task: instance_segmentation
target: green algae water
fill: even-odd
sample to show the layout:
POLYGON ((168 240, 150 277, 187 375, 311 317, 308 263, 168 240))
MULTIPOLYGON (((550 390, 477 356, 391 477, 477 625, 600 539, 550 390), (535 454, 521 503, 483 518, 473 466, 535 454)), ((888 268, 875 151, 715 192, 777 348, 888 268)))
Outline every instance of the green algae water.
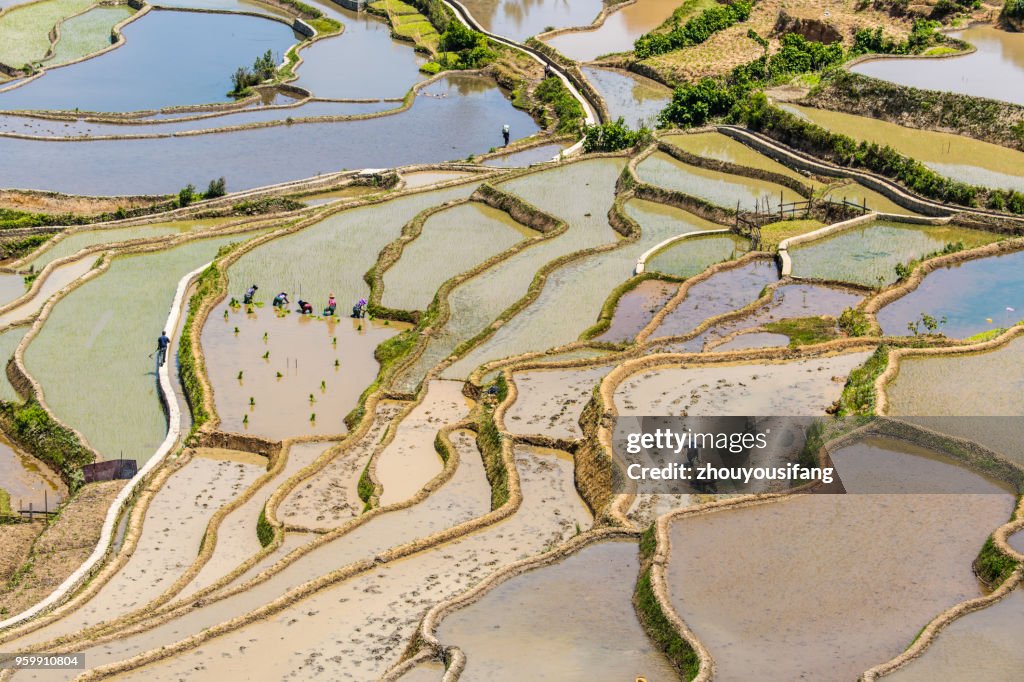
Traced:
POLYGON ((731 234, 698 236, 679 241, 669 245, 652 255, 647 262, 646 271, 657 272, 678 277, 690 277, 704 271, 709 266, 717 263, 736 259, 749 250, 749 241, 737 235, 731 234))
POLYGON ((93 54, 111 45, 111 31, 114 26, 130 16, 136 11, 126 5, 109 6, 97 6, 80 15, 66 20, 60 24, 60 39, 55 46, 53 56, 45 63, 49 66, 61 64, 93 54))
POLYGON ((663 138, 665 142, 695 155, 776 173, 790 177, 806 184, 816 184, 800 173, 760 153, 736 140, 717 132, 702 132, 703 133, 669 135, 663 138))
POLYGON ((410 310, 424 310, 433 299, 436 291, 444 281, 475 266, 520 241, 540 234, 517 223, 507 214, 483 204, 471 202, 436 213, 424 222, 421 235, 405 246, 399 261, 384 273, 384 306, 410 310))
POLYGON ((223 245, 246 240, 254 235, 233 235, 187 243, 170 250, 115 258, 108 271, 71 292, 55 306, 41 331, 24 352, 26 368, 42 385, 47 403, 60 419, 79 430, 105 460, 123 455, 144 464, 166 436, 166 420, 157 388, 155 359, 147 357, 153 350, 165 322, 180 278, 212 259, 223 245))
POLYGON ((933 226, 885 221, 874 221, 861 226, 853 227, 822 239, 797 245, 790 250, 794 276, 848 282, 870 286, 883 286, 897 282, 896 266, 942 250, 948 244, 960 244, 969 249, 999 240, 996 234, 955 226, 933 226))

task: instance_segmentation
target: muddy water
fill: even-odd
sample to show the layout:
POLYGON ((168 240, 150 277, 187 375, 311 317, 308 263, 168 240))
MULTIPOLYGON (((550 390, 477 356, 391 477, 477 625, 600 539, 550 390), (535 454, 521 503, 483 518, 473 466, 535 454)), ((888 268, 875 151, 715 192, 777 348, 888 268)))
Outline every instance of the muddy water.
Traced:
POLYGON ((7 110, 52 109, 94 111, 126 111, 225 101, 231 86, 230 74, 240 65, 247 65, 268 49, 280 56, 298 39, 289 26, 279 22, 251 16, 154 11, 124 27, 125 44, 98 57, 48 72, 45 76, 16 89, 0 94, 0 108, 7 110), (183 52, 178 47, 186 40, 194 48, 183 52), (161 87, 151 87, 158 81, 161 87))
MULTIPOLYGON (((217 539, 213 554, 197 575, 181 592, 180 596, 185 597, 215 582, 253 555, 260 551, 261 547, 257 534, 257 524, 259 516, 275 489, 335 444, 330 442, 314 443, 295 443, 288 449, 286 462, 280 473, 268 481, 245 502, 226 516, 217 531, 217 539)), ((260 474, 269 466, 269 462, 264 459, 260 474)))
MULTIPOLYGON (((589 326, 595 322, 611 290, 631 275, 637 259, 646 251, 667 238, 679 234, 680 226, 654 221, 642 227, 639 239, 610 251, 591 255, 557 269, 547 278, 544 288, 536 301, 503 326, 486 342, 466 355, 443 374, 448 377, 465 377, 477 366, 491 360, 526 352, 543 350, 573 341, 589 326)), ((580 222, 586 229, 599 232, 602 228, 607 229, 607 209, 610 199, 595 197, 580 222)), ((581 219, 557 206, 534 203, 570 222, 581 219)))
MULTIPOLYGON (((72 282, 91 270, 96 260, 97 256, 86 256, 75 261, 66 264, 54 269, 43 282, 36 294, 31 298, 0 315, 0 326, 24 321, 30 316, 38 312, 51 296, 72 282)), ((27 293, 28 289, 23 287, 21 294, 27 293)))
POLYGON ((238 11, 263 14, 285 18, 291 21, 293 17, 287 12, 272 5, 266 4, 257 0, 161 0, 159 5, 169 7, 222 10, 229 11, 238 11))
POLYGON ((507 413, 505 419, 508 430, 515 434, 542 434, 549 437, 570 439, 581 438, 582 432, 578 422, 583 409, 590 400, 593 390, 612 368, 609 364, 592 368, 554 369, 533 370, 515 373, 514 380, 519 393, 517 399, 507 413))
POLYGON ((768 415, 820 415, 840 396, 847 375, 866 360, 870 353, 858 352, 824 358, 815 358, 779 363, 739 364, 717 364, 691 367, 669 366, 653 369, 631 376, 615 390, 615 400, 621 415, 768 415))
POLYGON ((707 279, 690 287, 683 301, 667 315, 653 334, 652 338, 687 334, 706 319, 741 308, 757 299, 764 287, 778 280, 777 268, 772 260, 760 259, 750 263, 716 273, 707 279))
POLYGON ((266 469, 266 459, 257 457, 255 462, 249 453, 199 449, 191 460, 169 478, 152 500, 146 514, 138 545, 125 565, 83 606, 51 625, 31 633, 13 645, 20 646, 43 641, 112 619, 143 607, 168 589, 196 558, 210 518, 218 509, 244 491, 266 469))
POLYGON ((652 255, 648 260, 645 267, 646 271, 657 272, 682 278, 691 277, 702 272, 713 264, 736 259, 746 253, 749 247, 749 241, 734 234, 721 234, 692 238, 670 244, 652 255))
POLYGON ((443 79, 421 90, 412 107, 401 114, 353 121, 258 128, 222 134, 153 139, 54 142, 0 138, 0 155, 11 162, 0 165, 0 186, 38 188, 80 194, 155 194, 177 192, 187 181, 203 188, 211 178, 225 176, 232 192, 343 169, 393 167, 407 164, 462 159, 501 144, 501 125, 509 123, 513 140, 524 139, 538 130, 530 114, 514 109, 504 93, 496 87, 460 90, 458 85, 467 75, 443 79), (260 163, 253 163, 252 149, 260 149, 260 163), (104 173, 92 172, 102 162, 104 173), (149 163, 151 158, 161 158, 161 164, 149 163))
POLYGON ((358 497, 358 480, 385 431, 406 403, 394 401, 382 401, 378 403, 370 429, 358 442, 338 455, 318 473, 300 483, 278 507, 277 516, 283 523, 318 529, 334 528, 362 513, 364 502, 358 497))
MULTIPOLYGON (((197 668, 204 675, 245 676, 256 664, 265 676, 280 679, 292 674, 307 679, 372 679, 397 662, 423 614, 435 604, 462 591, 512 561, 535 554, 566 539, 590 524, 590 516, 573 489, 571 459, 551 451, 517 448, 516 461, 522 481, 524 501, 518 512, 507 520, 444 545, 387 564, 303 600, 276 615, 203 645, 200 649, 140 670, 127 679, 173 680, 197 668), (274 640, 273 651, 257 644, 274 640)), ((437 519, 438 513, 419 505, 408 511, 420 522, 437 519)), ((474 464, 474 480, 484 480, 482 466, 474 464)), ((487 499, 472 498, 478 515, 487 499)), ((454 479, 430 497, 441 496, 454 479)), ((97 663, 110 655, 96 651, 97 663)))
POLYGON ((423 187, 460 178, 466 178, 473 173, 458 171, 448 171, 438 170, 436 171, 423 171, 407 173, 402 173, 402 177, 405 181, 405 187, 409 189, 423 187))
POLYGON ((810 180, 800 173, 760 153, 736 140, 717 132, 705 132, 701 133, 664 136, 663 141, 690 153, 699 156, 772 172, 796 179, 806 184, 813 184, 810 180))
POLYGON ((1024 37, 1020 33, 1006 32, 989 25, 978 25, 950 35, 966 41, 978 48, 974 53, 960 57, 936 59, 880 59, 864 62, 851 68, 854 72, 912 87, 953 92, 967 95, 1004 100, 1017 104, 1024 104, 1024 37))
POLYGON ((878 491, 881 483, 892 491, 933 490, 962 491, 968 488, 985 494, 806 495, 758 506, 709 514, 678 521, 671 527, 672 554, 666 571, 672 605, 714 655, 720 679, 853 679, 869 667, 899 654, 927 622, 943 609, 980 594, 970 562, 991 530, 1008 519, 1014 498, 1000 486, 933 454, 890 441, 869 441, 845 448, 833 456, 848 491, 878 491), (723 562, 719 559, 735 552, 749 558, 744 562, 723 562))
POLYGON ((615 183, 624 163, 620 159, 594 159, 532 174, 503 184, 503 188, 546 210, 557 209, 556 215, 567 219, 568 230, 556 237, 536 243, 457 287, 450 294, 451 317, 446 324, 432 333, 425 351, 414 364, 397 378, 395 386, 403 391, 412 391, 428 370, 445 358, 461 343, 471 338, 493 321, 498 315, 527 293, 536 272, 546 263, 567 254, 614 240, 614 236, 603 215, 607 208, 594 210, 593 204, 603 200, 610 201, 615 183), (576 187, 577 191, 566 194, 564 187, 576 187))
POLYGON ((276 293, 283 290, 287 292, 292 303, 296 305, 299 298, 311 301, 316 312, 321 312, 331 291, 336 295, 339 316, 349 315, 355 301, 369 296, 369 289, 362 277, 376 262, 380 250, 399 236, 404 225, 423 209, 452 200, 466 198, 474 191, 476 185, 466 184, 453 188, 416 194, 373 205, 342 211, 300 231, 267 243, 242 256, 229 270, 231 295, 239 299, 251 284, 256 283, 261 288, 256 300, 269 305, 276 293))
POLYGON ((897 282, 896 266, 942 250, 948 244, 963 243, 965 248, 971 248, 999 240, 999 235, 955 226, 924 226, 880 220, 846 230, 825 238, 797 245, 790 250, 794 276, 851 282, 876 287, 885 286, 897 282))
MULTIPOLYGON (((945 176, 966 182, 1006 188, 1024 189, 1024 153, 963 136, 914 129, 866 117, 787 104, 782 107, 828 129, 857 139, 891 146, 897 151, 916 159, 945 176)), ((942 60, 946 65, 950 60, 942 60)))
POLYGON ((0 274, 0 305, 14 300, 25 293, 27 289, 22 275, 11 273, 0 274))
POLYGON ((288 437, 346 433, 343 417, 357 405, 360 394, 375 378, 379 368, 373 352, 379 344, 407 328, 408 324, 355 319, 345 316, 323 319, 301 314, 294 310, 294 298, 289 313, 277 314, 272 307, 254 308, 250 314, 243 307, 233 310, 223 303, 213 311, 203 329, 202 346, 222 430, 257 435, 276 440, 288 437))
POLYGON ((881 309, 876 315, 884 333, 891 335, 904 335, 908 333, 907 324, 920 318, 922 312, 946 320, 939 330, 950 337, 963 338, 998 327, 1007 327, 1021 319, 1024 308, 1024 251, 1010 254, 969 261, 929 273, 915 290, 881 309))
POLYGON ((888 385, 889 413, 893 415, 922 416, 1015 416, 1024 415, 1024 338, 1018 337, 1001 348, 983 353, 925 357, 912 357, 901 360, 896 380, 888 385))
POLYGON ((599 56, 612 53, 632 51, 635 40, 643 34, 657 27, 670 17, 679 4, 676 0, 639 0, 639 1, 611 13, 600 27, 590 31, 565 33, 544 41, 564 55, 581 62, 593 60, 599 56))
MULTIPOLYGON (((613 120, 622 117, 630 127, 639 128, 641 124, 653 129, 657 124, 657 117, 661 110, 665 108, 671 99, 672 93, 670 89, 659 83, 640 75, 625 71, 593 67, 584 67, 583 71, 587 79, 602 96, 613 120)), ((643 3, 638 2, 632 7, 643 3)))
POLYGON ((719 206, 735 209, 738 201, 741 210, 753 210, 758 206, 764 208, 766 204, 773 209, 778 209, 780 198, 784 202, 804 201, 802 197, 788 188, 772 183, 705 169, 683 163, 661 152, 656 152, 638 165, 637 171, 641 181, 657 186, 682 192, 703 199, 719 206))
POLYGON ((1019 645, 1019 634, 1024 626, 1024 591, 1018 588, 995 604, 960 618, 944 629, 919 658, 883 679, 898 682, 922 682, 938 679, 983 679, 995 682, 1011 682, 1019 678, 1024 665, 1024 653, 1019 645))
POLYGON ((221 246, 248 238, 244 234, 190 242, 171 250, 116 258, 107 272, 73 291, 54 307, 42 330, 25 351, 25 363, 30 373, 42 384, 48 404, 58 416, 81 431, 92 446, 105 458, 122 456, 138 460, 140 467, 163 441, 167 422, 157 392, 155 358, 146 357, 153 351, 180 278, 213 258, 221 246), (89 387, 90 400, 82 400, 82 387, 89 387))
POLYGON ((442 471, 444 464, 433 445, 439 429, 467 417, 474 403, 462 395, 462 382, 434 381, 427 385, 425 398, 398 424, 394 438, 376 458, 376 475, 383 488, 380 500, 382 506, 403 501, 415 495, 425 484, 442 471))
POLYGON ((542 163, 550 161, 559 155, 567 146, 561 144, 546 144, 529 148, 519 152, 514 152, 489 159, 483 162, 486 166, 503 167, 525 167, 538 163, 542 163))
MULTIPOLYGON (((719 340, 739 330, 755 328, 765 324, 786 319, 824 316, 838 318, 846 308, 854 307, 862 300, 862 296, 850 290, 813 284, 789 284, 776 288, 770 302, 752 313, 741 318, 727 321, 713 326, 705 332, 683 344, 687 351, 711 350, 712 345, 715 351, 726 349, 714 344, 719 340)), ((789 339, 783 335, 768 334, 769 337, 780 336, 787 341, 778 345, 787 345, 789 339)), ((742 344, 738 347, 759 347, 742 344)))
POLYGON ((516 222, 506 213, 477 202, 472 202, 435 213, 423 223, 421 235, 406 245, 398 262, 384 273, 384 294, 381 301, 384 306, 408 310, 425 310, 430 304, 438 288, 447 280, 472 268, 516 243, 540 234, 516 222))
POLYGON ((298 80, 293 84, 309 89, 318 97, 335 98, 401 98, 412 85, 424 78, 417 69, 425 60, 411 49, 411 45, 393 40, 387 23, 365 12, 357 13, 342 9, 334 2, 316 2, 317 8, 345 25, 342 35, 319 40, 301 51, 303 63, 297 70, 298 80), (358 65, 358 68, 348 68, 341 65, 358 65))
POLYGON ((646 326, 656 313, 674 294, 678 288, 677 284, 656 280, 645 280, 620 298, 610 325, 607 331, 594 340, 616 342, 629 341, 646 326))
POLYGON ((636 618, 631 599, 639 569, 637 543, 623 539, 589 546, 560 562, 512 578, 488 592, 482 599, 446 617, 438 631, 438 638, 446 645, 457 645, 467 656, 465 679, 513 680, 553 678, 558 679, 617 679, 678 680, 677 673, 650 641, 636 618))
MULTIPOLYGON (((339 567, 360 559, 371 557, 384 550, 485 514, 490 508, 490 490, 479 454, 476 450, 472 435, 465 432, 457 432, 451 437, 460 454, 460 463, 452 478, 418 506, 383 515, 303 557, 274 577, 250 590, 204 608, 194 609, 180 619, 112 645, 95 649, 97 663, 119 659, 157 645, 176 641, 189 632, 197 632, 223 620, 261 606, 291 588, 323 574, 325 566, 339 567)), ((552 459, 559 476, 553 489, 547 493, 552 501, 569 500, 558 496, 572 490, 572 462, 552 459)), ((551 511, 539 504, 539 509, 529 516, 534 524, 551 521, 542 515, 551 511)), ((559 521, 559 528, 574 524, 572 520, 559 521)), ((546 477, 548 468, 540 470, 546 477)), ((288 533, 286 540, 297 534, 288 533)), ((547 461, 538 462, 538 469, 547 461)))
POLYGON ((177 234, 221 225, 233 219, 228 218, 186 221, 173 221, 132 227, 89 230, 74 233, 57 242, 34 258, 20 266, 20 270, 29 269, 39 271, 50 262, 76 253, 84 248, 98 244, 104 244, 177 234))
POLYGON ((557 0, 539 0, 527 2, 500 0, 467 0, 463 4, 484 28, 501 36, 517 40, 522 40, 553 28, 590 25, 601 11, 602 3, 594 0, 570 3, 557 0))
POLYGON ((445 672, 445 667, 443 663, 436 661, 428 661, 418 665, 400 677, 401 682, 439 682, 442 678, 445 672))
POLYGON ((17 449, 4 437, 0 434, 0 488, 9 493, 11 510, 27 509, 31 503, 34 509, 43 509, 46 503, 52 509, 67 495, 66 487, 57 475, 39 460, 17 449))

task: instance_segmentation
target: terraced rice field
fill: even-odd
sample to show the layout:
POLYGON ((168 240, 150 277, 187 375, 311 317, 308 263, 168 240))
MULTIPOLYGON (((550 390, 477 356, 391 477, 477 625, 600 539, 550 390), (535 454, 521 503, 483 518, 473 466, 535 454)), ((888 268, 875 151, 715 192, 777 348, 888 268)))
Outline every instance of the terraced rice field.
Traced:
MULTIPOLYGON (((704 76, 777 50, 785 31, 819 41, 886 21, 886 37, 904 39, 912 21, 879 8, 761 0, 747 21, 713 29, 688 46, 636 64, 628 54, 592 62, 603 51, 628 51, 638 35, 726 11, 709 3, 644 0, 623 5, 475 0, 455 6, 382 0, 359 14, 325 1, 177 0, 126 25, 124 46, 61 68, 104 47, 129 8, 43 1, 0 11, 0 253, 0 631, 2 652, 85 655, 81 667, 4 669, 0 680, 242 680, 827 679, 1015 679, 1019 664, 1022 458, 1020 454, 1022 223, 1013 203, 1018 150, 841 113, 786 106, 837 131, 890 145, 921 163, 866 168, 873 157, 789 149, 772 127, 746 134, 735 127, 770 105, 735 88, 705 128, 624 134, 590 115, 602 109, 634 130, 686 94, 637 75, 704 76), (573 25, 587 29, 547 37, 568 62, 519 51, 526 37, 573 25), (44 59, 58 21, 62 35, 44 73, 25 79, 20 65, 44 59), (962 205, 941 175, 988 186, 962 205), (245 72, 269 48, 272 71, 245 72), (456 56, 467 69, 435 74, 456 56), (250 88, 229 97, 233 77, 250 88)), ((999 103, 945 99, 949 116, 1018 116, 999 103)), ((771 74, 772 93, 797 97, 819 74, 771 74)), ((1012 38, 971 27, 960 35, 1012 45, 1012 38)), ((1017 120, 988 121, 1005 133, 1017 120)))

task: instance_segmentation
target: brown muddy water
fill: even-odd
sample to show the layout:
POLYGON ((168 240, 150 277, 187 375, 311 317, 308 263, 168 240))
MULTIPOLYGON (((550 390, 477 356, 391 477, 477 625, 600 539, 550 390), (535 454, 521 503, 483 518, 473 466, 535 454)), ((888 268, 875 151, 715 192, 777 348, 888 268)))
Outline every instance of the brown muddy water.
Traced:
POLYGON ((858 352, 822 358, 813 358, 781 363, 739 364, 714 364, 703 366, 666 366, 645 371, 627 378, 615 391, 615 401, 621 415, 722 415, 726 414, 778 416, 797 415, 821 415, 841 394, 847 374, 866 360, 870 353, 858 352))
POLYGON ((654 315, 674 294, 678 289, 678 284, 655 279, 643 281, 620 298, 607 331, 595 338, 594 340, 616 342, 629 341, 650 322, 654 315))
POLYGON ((710 266, 718 263, 737 259, 749 250, 750 243, 746 238, 730 233, 694 237, 669 244, 650 256, 645 265, 645 270, 682 278, 691 277, 702 272, 710 266))
POLYGON ((319 529, 333 528, 361 513, 365 503, 358 497, 358 480, 370 457, 383 435, 385 430, 406 404, 398 401, 379 401, 372 424, 366 435, 339 455, 313 476, 302 481, 283 501, 277 511, 277 517, 284 523, 319 529))
POLYGON ((789 344, 789 338, 785 335, 766 332, 756 332, 740 335, 725 343, 715 346, 714 351, 723 351, 786 346, 789 344))
POLYGON ((585 0, 571 3, 560 0, 536 0, 529 2, 510 2, 502 0, 468 0, 462 3, 485 29, 504 37, 519 41, 553 28, 584 26, 591 24, 600 12, 602 5, 598 0, 585 0))
POLYGON ((115 618, 143 607, 170 587, 197 557, 210 517, 222 506, 244 491, 266 469, 266 459, 243 452, 208 449, 198 449, 192 459, 170 477, 153 498, 147 510, 138 544, 125 565, 85 604, 67 616, 12 643, 16 647, 37 643, 115 618))
POLYGON ((934 454, 891 441, 869 441, 844 448, 833 455, 848 492, 889 490, 900 494, 799 495, 773 503, 680 519, 671 526, 672 553, 666 570, 671 604, 715 657, 718 680, 855 679, 861 672, 900 653, 936 614, 961 601, 979 596, 980 589, 970 563, 990 532, 1009 517, 1015 500, 1007 489, 934 454), (947 494, 915 494, 906 490, 945 490, 947 494), (723 556, 744 556, 744 561, 722 561, 723 556), (988 494, 948 494, 969 489, 988 494))
POLYGON ((399 678, 401 682, 440 682, 445 672, 445 668, 444 664, 438 661, 428 661, 418 665, 403 675, 399 678))
POLYGON ((466 177, 473 174, 468 172, 454 171, 418 171, 420 172, 403 173, 402 177, 405 181, 407 189, 423 187, 438 183, 466 177))
MULTIPOLYGON (((324 319, 297 313, 293 296, 288 314, 277 314, 271 306, 231 309, 225 302, 214 308, 203 329, 201 342, 222 430, 263 436, 272 439, 309 435, 340 434, 347 431, 343 419, 357 404, 360 394, 375 379, 379 366, 372 353, 379 344, 410 326, 403 323, 351 318, 345 315, 345 302, 341 299, 337 317, 324 319)), ((326 304, 325 300, 313 302, 315 311, 326 304)), ((268 292, 268 299, 277 294, 268 292)))
POLYGON ((908 665, 883 678, 897 682, 928 682, 939 679, 983 679, 990 682, 1013 682, 1020 679, 1024 664, 1024 650, 1020 645, 1019 635, 1024 628, 1024 591, 1018 588, 997 603, 960 618, 942 630, 937 640, 933 641, 923 654, 908 665))
POLYGON ((643 34, 657 27, 670 17, 679 4, 678 0, 639 0, 639 1, 610 13, 600 27, 589 31, 570 32, 557 35, 544 41, 564 55, 581 62, 593 60, 602 55, 632 51, 635 40, 643 34))
MULTIPOLYGON (((398 661, 423 614, 433 605, 463 591, 508 563, 533 555, 567 539, 592 523, 589 514, 573 488, 573 464, 567 455, 518 446, 515 456, 523 487, 523 504, 512 517, 459 539, 399 560, 378 565, 371 571, 321 591, 268 618, 208 642, 197 649, 128 674, 125 679, 172 680, 198 672, 206 676, 246 677, 256 667, 268 678, 282 679, 292 674, 303 679, 373 679, 398 661), (275 647, 259 646, 271 640, 275 647)), ((454 519, 440 520, 440 508, 424 506, 456 482, 455 478, 420 505, 401 512, 382 515, 359 529, 380 539, 376 522, 390 518, 402 521, 396 527, 402 537, 421 535, 438 520, 447 528, 454 519)), ((484 483, 480 498, 452 489, 456 497, 448 497, 443 507, 473 498, 477 516, 489 509, 489 491, 484 483)), ((354 543, 359 530, 339 541, 360 556, 373 556, 354 543)), ((485 481, 482 463, 474 465, 474 480, 485 481)), ((111 654, 94 651, 97 661, 109 660, 111 654)), ((321 573, 324 565, 339 566, 343 563, 318 564, 321 573)), ((308 555, 309 561, 322 552, 318 550, 308 555)), ((252 590, 244 595, 247 602, 253 595, 252 590)), ((174 640, 186 635, 180 630, 174 640)), ((472 458, 462 453, 463 462, 472 458)))
MULTIPOLYGON (((252 556, 260 551, 261 547, 257 534, 258 519, 268 500, 276 488, 313 461, 325 451, 335 444, 331 442, 297 443, 288 447, 286 464, 277 475, 267 482, 248 499, 224 518, 217 532, 217 541, 212 555, 196 576, 181 592, 181 596, 187 596, 215 582, 252 556)), ((261 475, 269 465, 268 461, 263 457, 261 475)))
POLYGON ((950 34, 975 46, 977 51, 964 56, 935 59, 916 59, 894 58, 869 60, 851 67, 853 72, 917 88, 945 91, 1024 104, 1024 34, 1000 30, 990 25, 978 25, 950 34))
POLYGON ((705 200, 722 207, 736 209, 737 203, 742 210, 753 210, 757 207, 777 209, 781 200, 784 204, 805 199, 789 188, 769 182, 710 170, 686 164, 662 152, 656 152, 640 163, 637 168, 637 173, 641 181, 660 187, 679 191, 705 200))
POLYGON ((445 617, 436 634, 445 646, 458 646, 468 658, 462 678, 512 682, 526 679, 629 680, 643 678, 652 682, 678 679, 678 675, 640 626, 631 599, 639 568, 638 547, 634 541, 624 540, 593 544, 554 565, 538 568, 507 580, 485 594, 482 599, 445 617))
POLYGON ((11 510, 27 509, 31 503, 34 509, 43 509, 46 502, 53 510, 67 494, 66 487, 58 476, 41 461, 15 448, 4 436, 0 433, 0 489, 9 493, 11 510))
POLYGON ((515 373, 514 379, 518 392, 518 397, 505 416, 506 426, 512 434, 541 434, 552 437, 574 439, 583 436, 578 422, 583 409, 591 398, 592 391, 612 368, 609 364, 591 368, 553 369, 532 370, 515 373))
POLYGON ((834 201, 839 202, 845 201, 856 204, 872 211, 895 214, 912 215, 918 215, 917 213, 896 203, 887 197, 852 181, 832 185, 822 194, 823 198, 829 198, 834 201))
MULTIPOLYGON (((706 319, 741 308, 757 300, 764 287, 778 280, 778 272, 775 263, 769 259, 759 259, 738 267, 727 269, 716 273, 689 288, 683 301, 666 316, 651 337, 659 337, 683 335, 690 332, 706 319)), ((679 247, 686 248, 685 240, 679 247)))
MULTIPOLYGON (((890 146, 898 152, 915 158, 942 175, 968 183, 1022 190, 1024 185, 1024 153, 994 144, 958 135, 914 129, 868 117, 783 103, 781 107, 832 131, 858 139, 890 146)), ((921 64, 919 59, 907 63, 921 64)), ((941 60, 946 65, 951 60, 941 60)))
POLYGON ((443 469, 443 462, 433 445, 438 431, 445 425, 454 423, 468 416, 474 403, 463 395, 461 382, 437 380, 429 382, 423 400, 399 423, 395 437, 378 456, 376 463, 376 475, 383 488, 380 500, 382 506, 410 498, 443 469))

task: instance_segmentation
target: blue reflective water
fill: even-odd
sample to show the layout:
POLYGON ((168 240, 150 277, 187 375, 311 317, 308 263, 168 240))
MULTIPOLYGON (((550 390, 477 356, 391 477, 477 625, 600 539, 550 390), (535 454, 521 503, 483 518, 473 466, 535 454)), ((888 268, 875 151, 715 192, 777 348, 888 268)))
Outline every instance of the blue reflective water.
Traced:
POLYGON ((289 26, 277 21, 252 16, 154 10, 123 28, 125 44, 101 56, 51 71, 24 86, 0 94, 0 110, 48 109, 117 112, 155 109, 169 106, 202 104, 229 100, 227 93, 231 88, 231 76, 239 66, 251 66, 255 58, 269 50, 278 58, 299 39, 289 26))

